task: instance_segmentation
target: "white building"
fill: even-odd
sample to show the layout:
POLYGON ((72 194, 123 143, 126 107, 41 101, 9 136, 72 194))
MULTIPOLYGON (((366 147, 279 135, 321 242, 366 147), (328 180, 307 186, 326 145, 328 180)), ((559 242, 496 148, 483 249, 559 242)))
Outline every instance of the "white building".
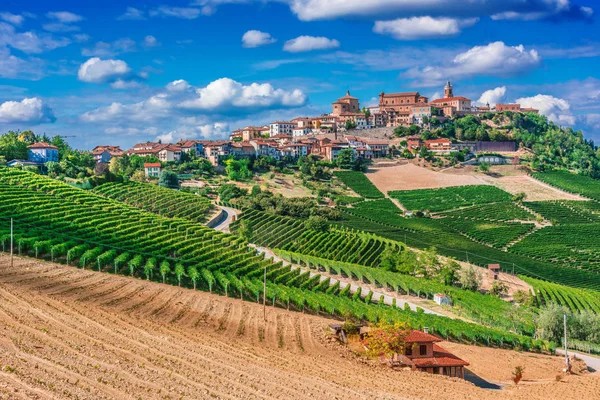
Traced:
POLYGON ((311 133, 311 128, 306 126, 304 127, 296 127, 292 129, 292 136, 294 137, 298 137, 307 135, 311 133))
POLYGON ((182 152, 182 150, 179 146, 169 145, 158 151, 158 158, 163 162, 167 162, 180 161, 182 152))
POLYGON ((296 127, 296 124, 292 122, 281 121, 277 121, 270 124, 270 135, 271 137, 276 135, 283 134, 290 135, 292 134, 292 130, 296 127))

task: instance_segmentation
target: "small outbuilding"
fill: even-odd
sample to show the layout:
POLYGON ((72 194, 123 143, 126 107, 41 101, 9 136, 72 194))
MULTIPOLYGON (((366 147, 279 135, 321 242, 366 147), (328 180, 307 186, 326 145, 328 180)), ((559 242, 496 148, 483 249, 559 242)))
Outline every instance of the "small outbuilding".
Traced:
POLYGON ((447 305, 451 306, 452 304, 450 297, 444 294, 438 293, 437 292, 434 296, 434 302, 440 305, 447 305))
POLYGON ((494 280, 498 280, 500 271, 500 265, 498 264, 488 264, 488 273, 490 278, 494 280))

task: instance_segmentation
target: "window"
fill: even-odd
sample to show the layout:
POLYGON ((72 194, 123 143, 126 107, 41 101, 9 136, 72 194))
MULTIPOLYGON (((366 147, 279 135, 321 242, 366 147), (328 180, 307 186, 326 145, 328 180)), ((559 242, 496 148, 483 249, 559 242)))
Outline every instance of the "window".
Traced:
POLYGON ((413 354, 413 350, 412 345, 409 344, 406 348, 405 353, 406 356, 411 356, 413 354))
POLYGON ((426 355, 427 353, 427 345, 420 345, 419 347, 419 351, 420 355, 426 355))

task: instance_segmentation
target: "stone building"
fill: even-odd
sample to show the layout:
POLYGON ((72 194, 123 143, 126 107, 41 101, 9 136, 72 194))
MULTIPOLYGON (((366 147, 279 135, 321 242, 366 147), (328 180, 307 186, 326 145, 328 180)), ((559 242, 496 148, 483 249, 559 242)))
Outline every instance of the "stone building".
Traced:
POLYGON ((357 113, 360 111, 359 100, 356 98, 351 96, 349 91, 347 91, 346 95, 340 98, 333 103, 332 104, 332 116, 338 116, 344 113, 357 113))
POLYGON ((418 92, 387 93, 381 92, 379 96, 379 107, 384 117, 386 125, 392 127, 400 125, 410 125, 412 122, 412 112, 414 107, 422 105, 425 106, 428 104, 428 98, 422 95, 418 92))

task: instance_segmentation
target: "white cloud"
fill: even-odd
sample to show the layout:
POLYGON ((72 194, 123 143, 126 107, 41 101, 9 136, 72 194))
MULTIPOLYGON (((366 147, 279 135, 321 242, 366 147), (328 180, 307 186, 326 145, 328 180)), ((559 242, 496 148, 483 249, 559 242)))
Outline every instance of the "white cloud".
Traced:
POLYGON ((477 104, 484 105, 488 104, 492 107, 501 102, 505 98, 506 92, 506 86, 501 86, 503 87, 498 87, 485 91, 476 102, 477 104))
POLYGON ((9 12, 1 12, 0 15, 0 19, 1 19, 14 25, 20 25, 22 24, 24 20, 24 16, 22 15, 17 14, 13 14, 9 12))
POLYGON ((44 75, 44 62, 37 58, 32 58, 24 59, 11 54, 8 48, 4 48, 0 46, 0 77, 15 79, 23 79, 36 80, 41 79, 44 75))
POLYGON ((549 120, 561 125, 575 125, 576 121, 576 117, 572 113, 570 105, 568 101, 548 95, 539 94, 532 97, 526 97, 517 99, 516 102, 523 107, 528 107, 538 109, 542 115, 547 116, 549 120))
POLYGON ((73 36, 74 40, 78 43, 83 43, 87 42, 90 38, 90 36, 86 34, 74 34, 73 36))
POLYGON ((168 91, 175 92, 181 92, 186 91, 191 88, 191 85, 186 81, 182 79, 181 79, 170 82, 171 83, 167 84, 166 88, 168 91))
POLYGON ((157 120, 163 118, 167 118, 170 114, 171 104, 168 100, 166 95, 160 94, 150 97, 149 99, 133 104, 124 104, 115 102, 108 106, 99 108, 82 114, 80 118, 86 122, 98 122, 117 121, 121 122, 124 120, 139 122, 147 122, 157 120))
POLYGON ((47 123, 53 123, 56 119, 51 108, 40 98, 35 97, 33 98, 26 98, 19 102, 17 101, 7 101, 1 104, 0 105, 0 123, 30 123, 34 124, 47 123))
POLYGON ((58 12, 49 12, 45 15, 50 19, 53 19, 58 21, 62 23, 71 23, 78 22, 84 20, 84 17, 81 16, 67 11, 60 11, 58 12))
POLYGON ((94 47, 82 49, 82 55, 88 57, 112 57, 119 54, 136 51, 136 42, 129 38, 122 38, 111 42, 97 42, 94 47))
POLYGON ((53 50, 57 48, 66 46, 70 44, 70 40, 66 38, 60 38, 56 39, 49 35, 44 34, 39 35, 31 31, 18 33, 13 26, 2 22, 0 22, 0 47, 6 45, 27 53, 41 53, 47 51, 53 50))
POLYGON ((132 7, 127 7, 126 12, 118 17, 117 19, 120 20, 142 20, 146 19, 145 12, 136 8, 132 7))
POLYGON ((59 33, 76 32, 80 30, 80 27, 76 25, 65 24, 61 23, 49 23, 43 25, 42 28, 47 31, 55 33, 59 33))
POLYGON ((95 57, 88 60, 80 66, 78 73, 78 77, 80 81, 94 83, 102 83, 113 82, 131 75, 131 69, 123 60, 103 60, 97 57, 95 57))
POLYGON ((229 78, 222 78, 212 82, 204 88, 199 88, 196 90, 197 98, 186 100, 180 103, 180 106, 187 109, 202 110, 216 110, 227 111, 231 108, 262 108, 281 107, 300 106, 306 103, 306 96, 301 90, 286 91, 282 89, 275 89, 272 85, 267 83, 263 84, 253 83, 250 85, 246 86, 229 78))
POLYGON ((212 117, 220 115, 231 117, 238 115, 253 115, 263 111, 296 107, 305 105, 307 100, 305 93, 297 89, 291 90, 276 89, 269 83, 244 85, 228 78, 222 78, 211 83, 205 87, 199 88, 193 88, 184 80, 172 81, 164 90, 145 100, 130 104, 114 102, 108 106, 89 111, 81 115, 80 119, 85 122, 101 123, 106 122, 140 122, 159 121, 170 122, 177 119, 185 122, 186 127, 204 125, 208 122, 208 116, 212 117))
POLYGON ((287 41, 284 46, 282 50, 289 52, 303 52, 315 50, 329 49, 336 48, 340 47, 340 43, 337 40, 324 37, 302 36, 287 41))
POLYGON ((139 88, 143 86, 140 82, 135 80, 131 80, 117 79, 117 80, 111 83, 110 86, 115 89, 122 89, 120 90, 129 89, 134 89, 139 88))
POLYGON ((248 48, 253 48, 274 43, 276 41, 269 33, 263 32, 256 30, 248 30, 242 37, 243 47, 248 48))
POLYGON ((189 7, 179 7, 161 6, 150 11, 149 15, 153 17, 159 16, 162 17, 171 17, 183 19, 195 19, 199 17, 202 13, 201 9, 189 7))
POLYGON ((144 38, 143 45, 145 47, 155 47, 160 45, 160 44, 157 39, 153 36, 152 35, 148 35, 144 38))
POLYGON ((442 37, 455 35, 461 32, 462 28, 471 26, 478 22, 479 18, 457 19, 444 17, 436 18, 427 16, 422 17, 402 18, 389 21, 376 21, 373 30, 375 32, 381 34, 389 35, 399 40, 411 40, 442 37))
POLYGON ((156 135, 159 130, 155 127, 150 127, 142 129, 133 127, 124 128, 126 127, 109 127, 104 130, 104 133, 111 135, 135 136, 140 134, 151 135, 156 135))
POLYGON ((541 59, 535 49, 526 50, 523 45, 513 46, 508 46, 501 42, 495 42, 484 46, 476 46, 465 52, 458 54, 451 62, 440 65, 421 68, 414 68, 404 73, 405 77, 415 79, 423 85, 436 85, 447 79, 466 78, 478 75, 497 76, 512 76, 522 74, 540 66, 541 59))

